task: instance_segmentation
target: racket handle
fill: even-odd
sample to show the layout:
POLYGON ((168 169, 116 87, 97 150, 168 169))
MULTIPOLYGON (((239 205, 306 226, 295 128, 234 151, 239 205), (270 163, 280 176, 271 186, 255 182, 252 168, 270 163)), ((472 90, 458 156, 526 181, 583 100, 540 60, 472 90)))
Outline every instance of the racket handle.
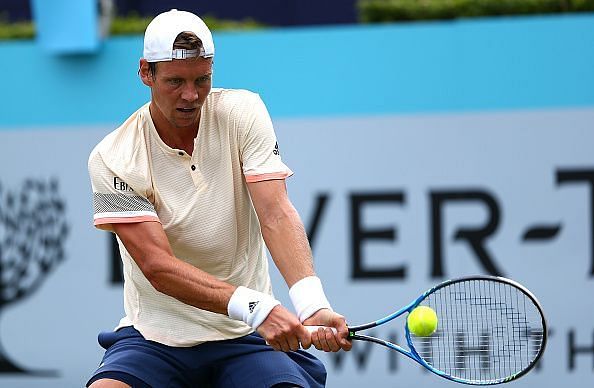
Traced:
POLYGON ((304 327, 311 333, 315 332, 316 331, 320 328, 329 328, 332 330, 334 334, 337 334, 337 332, 336 328, 332 327, 319 326, 315 325, 312 325, 304 327))
MULTIPOLYGON (((337 332, 336 328, 332 327, 319 326, 315 325, 311 325, 309 326, 305 326, 305 327, 308 331, 308 332, 312 333, 316 331, 320 328, 330 328, 333 332, 335 335, 337 332)), ((269 345, 267 341, 265 345, 269 345)))

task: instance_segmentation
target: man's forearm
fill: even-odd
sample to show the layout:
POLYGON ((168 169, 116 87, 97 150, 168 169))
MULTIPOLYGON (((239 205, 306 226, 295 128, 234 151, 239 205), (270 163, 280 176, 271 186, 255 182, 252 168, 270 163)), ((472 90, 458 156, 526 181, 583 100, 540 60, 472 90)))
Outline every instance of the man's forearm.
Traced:
POLYGON ((227 315, 227 306, 230 298, 236 287, 224 282, 209 274, 179 259, 171 259, 172 261, 167 265, 163 265, 158 268, 154 268, 150 271, 146 271, 145 275, 156 290, 172 297, 184 303, 201 309, 223 314, 227 315))
POLYGON ((276 212, 261 222, 262 233, 267 246, 276 265, 289 287, 304 277, 311 276, 315 274, 313 266, 312 254, 303 224, 296 210, 290 202, 282 204, 276 212))
POLYGON ((189 264, 175 257, 172 251, 166 236, 160 224, 153 222, 145 222, 143 223, 132 223, 114 224, 113 228, 123 243, 125 247, 147 279, 156 290, 195 307, 202 309, 219 313, 226 314, 228 302, 235 289, 233 285, 224 282, 208 273, 189 264))

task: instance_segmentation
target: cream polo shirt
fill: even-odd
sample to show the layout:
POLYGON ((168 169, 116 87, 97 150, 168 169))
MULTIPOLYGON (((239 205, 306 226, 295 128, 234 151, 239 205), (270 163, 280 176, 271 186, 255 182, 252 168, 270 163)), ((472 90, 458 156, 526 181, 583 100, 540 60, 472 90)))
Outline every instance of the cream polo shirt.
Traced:
MULTIPOLYGON (((246 182, 288 178, 293 173, 281 160, 271 119, 259 95, 243 90, 213 89, 202 108, 199 129, 191 156, 179 149, 172 149, 163 142, 156 131, 147 104, 130 116, 124 124, 104 138, 91 153, 88 164, 94 199, 94 226, 109 231, 113 223, 161 222, 175 256, 233 285, 241 285, 272 295, 266 251, 257 216, 249 195, 246 182)), ((122 243, 118 240, 124 270, 124 300, 125 316, 117 327, 133 325, 145 338, 171 346, 191 346, 204 342, 240 337, 252 331, 246 324, 223 315, 196 308, 155 290, 145 277, 122 243)))

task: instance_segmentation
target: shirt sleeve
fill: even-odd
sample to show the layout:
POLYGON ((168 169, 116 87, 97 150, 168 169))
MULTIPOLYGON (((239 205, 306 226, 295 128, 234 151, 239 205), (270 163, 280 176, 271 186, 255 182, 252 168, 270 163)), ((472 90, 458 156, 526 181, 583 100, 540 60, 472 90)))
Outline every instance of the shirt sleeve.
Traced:
POLYGON ((146 196, 140 194, 127 184, 125 180, 113 173, 105 163, 99 153, 95 152, 90 155, 88 167, 91 180, 93 195, 94 219, 94 226, 100 229, 111 231, 112 229, 111 225, 115 223, 130 223, 150 221, 160 222, 157 214, 153 205, 146 196))
POLYGON ((282 161, 278 144, 270 116, 263 102, 258 95, 255 94, 253 104, 249 110, 249 118, 243 135, 241 148, 243 171, 245 178, 247 182, 255 182, 267 180, 284 179, 294 174, 282 161))

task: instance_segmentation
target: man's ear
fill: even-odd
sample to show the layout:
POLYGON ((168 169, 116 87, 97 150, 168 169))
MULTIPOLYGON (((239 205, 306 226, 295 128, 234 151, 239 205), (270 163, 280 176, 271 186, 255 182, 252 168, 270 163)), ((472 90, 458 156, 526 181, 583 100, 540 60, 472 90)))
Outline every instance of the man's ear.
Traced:
POLYGON ((154 83, 153 75, 150 70, 149 63, 144 59, 140 59, 139 68, 139 72, 138 72, 142 82, 147 86, 152 87, 154 83))

